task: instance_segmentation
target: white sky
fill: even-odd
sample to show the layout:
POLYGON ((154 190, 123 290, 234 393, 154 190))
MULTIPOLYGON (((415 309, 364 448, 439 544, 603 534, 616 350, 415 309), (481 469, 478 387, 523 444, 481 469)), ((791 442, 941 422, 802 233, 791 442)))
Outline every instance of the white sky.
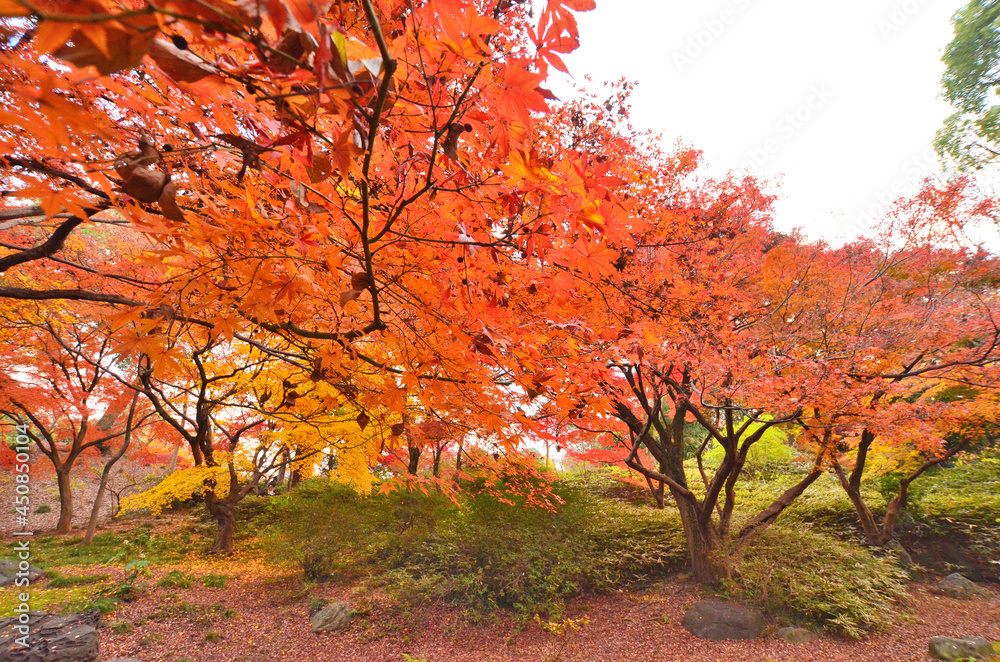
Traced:
MULTIPOLYGON (((582 48, 565 59, 578 84, 589 74, 596 83, 623 77, 640 82, 633 98, 633 124, 660 132, 668 146, 679 138, 704 152, 712 174, 754 165, 754 174, 780 184, 781 199, 774 218, 779 229, 802 227, 811 238, 842 239, 863 234, 868 219, 899 193, 912 193, 923 177, 941 172, 930 143, 951 108, 940 98, 941 54, 953 35, 950 19, 966 0, 843 0, 834 3, 797 0, 599 0, 596 11, 578 15, 582 48)), ((553 85, 560 97, 572 96, 570 83, 553 85)))

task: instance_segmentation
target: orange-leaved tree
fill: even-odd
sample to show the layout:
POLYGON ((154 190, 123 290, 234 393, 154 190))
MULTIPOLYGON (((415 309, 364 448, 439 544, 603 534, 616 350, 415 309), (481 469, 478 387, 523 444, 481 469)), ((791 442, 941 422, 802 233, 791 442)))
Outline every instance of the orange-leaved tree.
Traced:
POLYGON ((41 308, 25 303, 15 316, 4 316, 4 350, 0 355, 0 415, 0 423, 23 426, 29 439, 53 467, 56 476, 61 512, 55 531, 65 534, 72 527, 75 509, 71 477, 79 463, 108 450, 118 438, 130 436, 149 419, 151 411, 128 406, 129 393, 118 386, 116 374, 130 372, 129 362, 113 350, 109 336, 97 332, 88 324, 80 323, 60 307, 41 308), (120 416, 128 408, 129 416, 120 416))
MULTIPOLYGON (((346 390, 358 417, 383 410, 390 425, 401 420, 411 402, 442 412, 458 399, 470 411, 469 426, 509 447, 519 445, 527 417, 512 413, 510 382, 527 371, 544 337, 525 333, 511 299, 539 295, 521 290, 553 264, 589 266, 621 214, 602 162, 570 142, 535 148, 538 129, 552 99, 543 86, 550 68, 565 69, 560 56, 576 47, 575 11, 591 9, 591 0, 551 0, 538 8, 520 2, 365 0, 355 3, 273 2, 255 5, 224 0, 135 2, 29 3, 3 1, 12 47, 0 54, 0 90, 7 101, 0 141, 0 176, 10 193, 4 219, 45 218, 46 235, 29 242, 11 242, 0 259, 0 297, 90 299, 118 308, 113 326, 125 335, 175 334, 186 324, 215 342, 242 344, 290 367, 295 383, 313 375, 346 390), (91 262, 91 272, 52 269, 69 237, 103 219, 125 220, 137 235, 135 263, 155 269, 155 277, 124 283, 91 262), (30 287, 9 282, 19 273, 31 274, 30 287)), ((152 343, 130 337, 129 343, 147 356, 151 367, 169 362, 152 343)))
POLYGON ((664 156, 646 136, 629 131, 626 86, 617 86, 605 103, 587 102, 567 106, 551 124, 552 143, 573 145, 604 166, 600 181, 616 195, 623 218, 604 233, 601 245, 589 244, 587 261, 553 261, 550 270, 528 281, 529 291, 547 292, 543 300, 523 296, 518 303, 537 317, 531 328, 548 342, 545 354, 534 357, 534 370, 519 381, 553 440, 569 443, 581 435, 606 435, 624 449, 618 457, 659 491, 661 484, 672 495, 685 530, 693 574, 698 580, 713 581, 727 573, 726 552, 729 543, 744 543, 752 533, 767 526, 820 475, 830 440, 811 439, 815 460, 804 478, 731 536, 730 531, 736 506, 735 486, 743 474, 749 450, 775 426, 794 421, 823 372, 813 364, 786 359, 758 333, 755 322, 773 313, 778 302, 761 298, 758 283, 765 257, 777 240, 770 224, 771 199, 752 178, 712 180, 698 173, 700 154, 687 148, 664 156), (724 459, 712 473, 702 472, 704 484, 699 490, 690 485, 683 464, 688 453, 703 454, 712 442, 724 448, 724 459), (701 429, 701 448, 688 448, 686 429, 693 425, 701 429))
POLYGON ((907 503, 909 485, 929 469, 943 463, 992 429, 994 416, 990 412, 997 388, 1000 336, 997 282, 1000 268, 997 258, 970 238, 992 223, 993 201, 975 196, 967 179, 960 179, 944 184, 927 183, 917 195, 899 200, 872 237, 837 248, 786 241, 775 247, 764 267, 763 287, 780 305, 776 312, 758 325, 774 343, 785 347, 789 357, 829 365, 829 377, 815 391, 800 422, 817 433, 832 434, 838 450, 829 456, 833 468, 856 511, 867 543, 882 546, 892 541, 901 511, 907 503), (864 477, 890 470, 901 475, 895 492, 880 519, 865 502, 861 489, 864 477), (789 265, 808 265, 805 270, 789 265))

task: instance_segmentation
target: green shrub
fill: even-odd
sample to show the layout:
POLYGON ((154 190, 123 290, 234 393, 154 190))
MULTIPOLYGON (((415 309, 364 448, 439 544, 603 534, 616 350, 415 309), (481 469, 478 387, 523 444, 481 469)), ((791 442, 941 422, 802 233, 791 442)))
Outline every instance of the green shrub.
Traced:
POLYGON ((910 510, 919 517, 932 520, 937 519, 957 520, 965 523, 991 526, 1000 522, 1000 458, 985 457, 956 463, 953 467, 941 467, 929 470, 926 475, 913 482, 910 489, 910 510))
POLYGON ((111 630, 116 634, 126 634, 132 631, 132 624, 128 621, 118 621, 111 625, 111 630))
POLYGON ((193 584, 192 578, 186 575, 182 571, 174 570, 167 573, 156 585, 160 587, 173 588, 191 588, 193 584))
POLYGON ((46 504, 42 504, 36 509, 35 514, 42 514, 50 512, 52 510, 50 506, 46 504))
POLYGON ((212 588, 224 588, 228 578, 226 575, 218 574, 209 574, 202 577, 202 582, 205 587, 212 588))
POLYGON ((741 558, 734 563, 732 578, 724 583, 725 591, 733 597, 757 604, 771 613, 782 614, 795 620, 814 622, 833 633, 854 638, 882 630, 889 626, 906 597, 905 586, 906 576, 891 557, 874 555, 864 548, 841 541, 828 534, 804 529, 800 523, 793 526, 777 524, 752 540, 741 558))
POLYGON ((52 588, 61 588, 73 586, 98 583, 109 579, 109 575, 106 574, 94 575, 74 576, 66 577, 54 571, 50 571, 48 574, 49 579, 48 586, 52 588))
POLYGON ((276 560, 286 559, 301 565, 304 570, 345 580, 360 579, 382 586, 399 601, 439 600, 464 606, 480 614, 499 607, 510 608, 527 618, 537 613, 558 617, 565 599, 586 591, 598 591, 662 573, 684 561, 684 541, 674 514, 593 496, 574 484, 556 483, 552 489, 564 503, 553 511, 526 506, 522 501, 510 506, 487 494, 461 496, 461 509, 441 494, 401 493, 363 497, 344 487, 322 479, 304 482, 286 496, 276 497, 272 523, 266 528, 267 547, 276 560))

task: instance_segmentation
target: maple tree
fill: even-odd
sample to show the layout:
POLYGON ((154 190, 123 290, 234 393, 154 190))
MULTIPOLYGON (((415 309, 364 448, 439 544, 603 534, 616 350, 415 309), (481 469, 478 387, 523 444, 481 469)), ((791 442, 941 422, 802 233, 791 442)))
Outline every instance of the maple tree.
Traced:
POLYGON ((102 463, 97 491, 94 499, 84 538, 85 545, 92 543, 100 522, 101 506, 108 489, 108 484, 113 468, 123 458, 130 448, 136 431, 134 426, 139 392, 134 391, 128 409, 119 448, 110 453, 110 448, 103 453, 111 455, 102 463))
POLYGON ((729 544, 744 544, 753 533, 767 526, 821 474, 829 440, 814 439, 815 463, 805 477, 731 537, 730 530, 736 506, 735 485, 743 473, 749 451, 772 427, 796 420, 817 376, 813 366, 787 361, 757 333, 756 322, 773 312, 774 305, 758 297, 757 278, 776 237, 770 227, 771 199, 752 178, 715 181, 698 175, 699 153, 685 148, 669 156, 627 128, 627 89, 618 88, 610 100, 569 106, 554 124, 551 134, 585 152, 627 155, 605 163, 605 180, 612 188, 622 218, 604 233, 600 245, 590 247, 590 260, 559 264, 535 281, 537 289, 551 294, 546 302, 530 302, 551 345, 523 387, 547 422, 548 435, 569 444, 580 436, 606 435, 612 445, 624 446, 617 459, 647 479, 655 494, 668 490, 681 516, 694 576, 701 581, 715 581, 728 571, 725 555, 729 544), (702 470, 704 486, 691 487, 684 468, 691 425, 701 428, 704 441, 694 453, 700 458, 712 441, 725 449, 724 458, 711 475, 702 470), (652 466, 641 458, 644 452, 653 459, 652 466))
POLYGON ((85 323, 78 323, 63 312, 62 320, 53 310, 46 310, 44 316, 36 308, 15 319, 13 324, 5 325, 7 350, 0 358, 0 370, 3 374, 0 405, 4 425, 23 425, 28 437, 52 466, 56 475, 60 504, 60 514, 56 530, 60 533, 68 532, 72 526, 75 508, 71 479, 75 467, 90 456, 107 449, 118 437, 127 437, 150 418, 150 412, 140 411, 138 417, 133 404, 124 425, 120 417, 129 393, 118 388, 113 372, 128 369, 112 349, 109 337, 94 333, 85 323))
POLYGON ((668 492, 681 515, 695 577, 711 582, 728 573, 726 554, 769 525, 829 467, 842 476, 867 530, 874 520, 855 500, 870 448, 921 439, 926 461, 902 482, 895 518, 915 477, 954 452, 943 442, 988 407, 956 405, 942 397, 948 380, 971 380, 985 392, 992 388, 991 261, 968 248, 941 247, 967 217, 990 211, 962 205, 959 188, 927 193, 881 240, 834 249, 773 231, 770 196, 754 178, 707 178, 693 148, 663 155, 654 138, 628 127, 628 83, 616 83, 607 98, 559 104, 543 86, 577 43, 575 12, 593 8, 591 0, 549 0, 541 5, 507 0, 360 0, 353 2, 206 0, 0 0, 5 49, 0 50, 0 183, 0 297, 16 319, 25 301, 57 306, 108 342, 105 351, 133 362, 137 381, 110 373, 119 384, 134 387, 190 453, 192 464, 126 505, 154 508, 196 495, 219 524, 213 552, 231 553, 238 504, 268 477, 291 468, 293 482, 321 471, 370 492, 375 471, 400 475, 383 486, 438 484, 447 446, 456 443, 454 484, 468 471, 482 472, 490 489, 531 492, 544 475, 526 441, 562 447, 597 441, 644 479, 662 506, 668 492), (752 450, 778 431, 793 431, 815 460, 798 482, 734 530, 736 492, 752 450), (421 456, 430 451, 433 481, 420 475, 421 456), (690 482, 683 461, 693 455, 699 474, 690 482), (703 462, 713 446, 723 451, 716 467, 703 462))
MULTIPOLYGON (((207 344, 239 343, 295 370, 342 387, 361 429, 376 410, 395 426, 413 398, 432 411, 459 397, 475 404, 475 427, 514 447, 521 422, 510 417, 504 375, 520 369, 511 347, 518 322, 503 309, 506 292, 518 284, 510 270, 539 268, 524 258, 556 253, 564 260, 586 259, 586 246, 538 241, 551 227, 594 228, 601 225, 601 191, 584 176, 593 165, 568 153, 540 160, 532 144, 534 116, 546 112, 549 94, 541 86, 550 68, 566 69, 559 56, 576 47, 574 11, 592 9, 590 0, 550 1, 539 11, 519 2, 269 2, 24 2, 13 0, 0 4, 11 46, 0 55, 5 112, 0 155, 6 200, 34 202, 3 209, 10 221, 45 216, 35 243, 7 241, 0 297, 102 302, 119 310, 107 319, 125 348, 144 357, 143 390, 169 422, 174 415, 152 383, 186 361, 164 336, 181 337, 188 326, 207 344), (142 267, 142 276, 122 281, 113 265, 82 265, 59 257, 75 234, 109 218, 128 221, 130 268, 142 267)), ((197 466, 214 464, 208 401, 193 404, 193 425, 171 424, 188 441, 197 466)))
POLYGON ((838 450, 830 455, 833 468, 857 512, 867 542, 884 546, 893 539, 898 518, 906 503, 909 486, 927 470, 952 458, 974 439, 990 433, 997 380, 998 341, 995 258, 973 240, 977 226, 992 222, 993 200, 978 198, 965 178, 942 185, 928 183, 916 196, 898 201, 873 237, 838 248, 785 241, 774 250, 764 271, 774 289, 770 296, 783 302, 777 312, 762 324, 775 343, 785 342, 792 357, 824 363, 830 372, 801 420, 803 424, 832 434, 838 450), (903 475, 880 523, 862 498, 861 481, 872 468, 872 456, 897 456, 897 460, 882 463, 903 475), (789 264, 808 264, 807 273, 787 269, 789 264))

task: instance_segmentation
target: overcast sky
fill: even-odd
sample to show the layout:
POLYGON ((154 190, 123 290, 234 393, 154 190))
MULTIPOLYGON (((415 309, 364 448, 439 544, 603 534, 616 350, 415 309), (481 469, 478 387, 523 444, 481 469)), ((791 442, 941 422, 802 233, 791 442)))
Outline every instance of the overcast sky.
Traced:
MULTIPOLYGON (((588 74, 596 81, 626 78, 640 82, 634 98, 633 124, 661 132, 669 145, 679 138, 704 151, 712 173, 742 168, 780 184, 781 201, 776 210, 776 224, 783 229, 802 227, 810 237, 838 240, 863 234, 868 223, 898 191, 912 192, 923 177, 940 171, 930 143, 950 108, 940 97, 941 55, 952 36, 951 16, 966 3, 961 0, 842 0, 836 3, 795 0, 599 0, 596 11, 578 15, 582 47, 566 60, 578 83, 588 74)), ((565 99, 571 86, 555 85, 565 99)))

